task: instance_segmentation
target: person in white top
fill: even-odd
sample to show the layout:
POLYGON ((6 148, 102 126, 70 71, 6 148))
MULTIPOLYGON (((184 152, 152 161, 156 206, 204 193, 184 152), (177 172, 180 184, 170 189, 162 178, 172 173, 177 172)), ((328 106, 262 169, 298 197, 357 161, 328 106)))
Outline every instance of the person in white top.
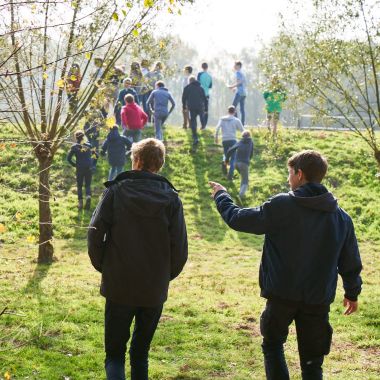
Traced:
MULTIPOLYGON (((183 90, 189 83, 189 78, 191 75, 193 71, 193 70, 192 66, 188 65, 184 67, 184 75, 182 81, 182 86, 183 90)), ((183 128, 186 129, 188 128, 190 119, 189 112, 190 111, 186 108, 183 108, 183 128)))
POLYGON ((222 164, 222 172, 226 175, 229 180, 232 180, 234 172, 235 153, 231 156, 230 161, 230 167, 227 176, 227 166, 226 159, 227 153, 230 148, 235 145, 237 141, 236 134, 238 130, 242 132, 245 131, 241 121, 235 116, 236 110, 234 106, 230 106, 228 109, 228 115, 222 117, 218 122, 215 134, 215 143, 218 144, 218 137, 221 130, 222 137, 222 143, 224 152, 222 164))

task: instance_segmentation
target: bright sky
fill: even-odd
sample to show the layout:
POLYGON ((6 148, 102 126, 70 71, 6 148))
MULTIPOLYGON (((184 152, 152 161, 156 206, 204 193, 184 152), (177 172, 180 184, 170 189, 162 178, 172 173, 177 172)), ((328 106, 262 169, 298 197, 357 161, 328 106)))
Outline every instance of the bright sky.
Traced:
POLYGON ((257 46, 259 40, 266 42, 277 33, 280 21, 278 16, 280 12, 285 13, 289 4, 287 0, 196 0, 194 6, 188 6, 182 11, 182 16, 174 18, 172 32, 179 35, 181 39, 197 48, 201 55, 205 58, 212 56, 215 52, 226 49, 234 53, 239 51, 245 47, 252 47, 257 46))

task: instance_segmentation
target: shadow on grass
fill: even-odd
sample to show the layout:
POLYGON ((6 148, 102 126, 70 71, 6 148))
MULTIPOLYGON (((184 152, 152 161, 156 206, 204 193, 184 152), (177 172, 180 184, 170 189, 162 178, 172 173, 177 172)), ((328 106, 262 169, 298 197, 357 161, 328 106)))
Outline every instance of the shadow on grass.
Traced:
POLYGON ((169 380, 203 380, 203 379, 199 377, 195 377, 188 375, 178 375, 174 377, 169 378, 171 379, 169 380))
POLYGON ((23 293, 33 294, 36 295, 40 295, 41 293, 41 283, 47 275, 51 266, 50 264, 37 264, 37 265, 34 270, 32 277, 31 277, 26 285, 23 290, 23 293))

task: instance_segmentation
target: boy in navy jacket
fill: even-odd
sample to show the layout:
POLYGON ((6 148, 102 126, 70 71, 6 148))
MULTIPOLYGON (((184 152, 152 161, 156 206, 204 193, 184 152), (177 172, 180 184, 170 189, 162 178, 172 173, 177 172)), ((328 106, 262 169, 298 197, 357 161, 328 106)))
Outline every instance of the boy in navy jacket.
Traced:
POLYGON ((74 135, 77 142, 72 146, 67 156, 67 160, 72 166, 76 168, 77 193, 78 195, 78 208, 80 211, 83 207, 83 195, 82 188, 84 182, 85 186, 86 198, 85 209, 90 209, 91 204, 91 200, 92 162, 92 156, 97 153, 92 152, 91 144, 85 141, 85 133, 81 130, 77 130, 74 135), (75 156, 75 162, 73 159, 75 156))
POLYGON ((330 305, 335 297, 338 273, 343 278, 345 315, 349 315, 357 310, 362 281, 360 275, 362 266, 353 224, 349 215, 339 207, 336 199, 321 183, 327 171, 327 160, 316 151, 303 151, 291 157, 288 161, 290 192, 277 195, 258 207, 242 209, 235 205, 224 187, 214 182, 210 183, 218 210, 225 222, 234 230, 256 234, 265 234, 265 238, 260 269, 260 278, 261 296, 267 299, 266 307, 261 317, 260 327, 263 338, 263 349, 267 379, 290 379, 282 346, 287 338, 289 325, 295 321, 302 374, 302 379, 322 379, 322 367, 324 356, 329 353, 332 335, 332 329, 329 323, 329 315, 330 305))

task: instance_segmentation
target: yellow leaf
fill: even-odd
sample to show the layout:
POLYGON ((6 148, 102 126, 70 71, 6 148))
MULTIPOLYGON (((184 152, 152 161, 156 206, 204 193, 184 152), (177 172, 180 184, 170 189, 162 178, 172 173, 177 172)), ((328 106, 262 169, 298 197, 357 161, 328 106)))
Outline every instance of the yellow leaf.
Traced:
POLYGON ((10 375, 9 371, 6 371, 4 375, 4 380, 10 380, 11 379, 11 375, 10 375))
POLYGON ((34 244, 36 240, 35 236, 31 235, 30 235, 26 237, 26 241, 31 244, 34 244))
POLYGON ((173 14, 173 11, 169 6, 167 10, 168 10, 168 13, 173 14))
POLYGON ((22 213, 18 211, 17 213, 16 211, 15 218, 18 222, 22 217, 22 213))
POLYGON ((0 146, 0 150, 5 150, 6 149, 6 145, 3 143, 1 143, 0 146))
POLYGON ((139 34, 139 33, 137 29, 134 29, 132 32, 132 33, 136 38, 139 34))
POLYGON ((65 86, 65 82, 64 79, 61 79, 56 82, 57 87, 62 88, 65 86))
POLYGON ((164 49, 166 45, 164 41, 161 40, 159 43, 159 45, 160 49, 164 49))
POLYGON ((123 16, 126 17, 127 15, 127 11, 124 9, 122 9, 123 16))
POLYGON ((7 229, 6 228, 4 224, 0 223, 0 233, 5 233, 7 229))
POLYGON ((144 0, 144 6, 147 7, 152 7, 154 4, 154 0, 144 0))
POLYGON ((141 28, 142 26, 142 24, 140 22, 136 24, 136 28, 141 28))
POLYGON ((42 78, 46 80, 48 78, 48 74, 45 72, 44 72, 42 77, 44 77, 42 78))
POLYGON ((11 148, 15 148, 17 146, 16 143, 11 143, 10 146, 11 148))
POLYGON ((117 13, 115 11, 112 15, 113 20, 118 21, 119 19, 119 17, 117 13))
POLYGON ((175 1, 176 0, 169 0, 170 4, 173 5, 175 1))
POLYGON ((75 81, 77 80, 77 77, 75 75, 71 75, 70 78, 70 80, 75 81))
POLYGON ((90 52, 86 52, 85 54, 85 58, 88 60, 90 60, 92 55, 92 53, 90 52))
POLYGON ((82 50, 84 46, 82 41, 80 39, 77 43, 77 46, 78 50, 82 50))
POLYGON ((93 159, 97 159, 97 158, 96 154, 94 154, 90 157, 93 159))
POLYGON ((128 3, 126 4, 128 8, 132 8, 133 6, 134 5, 130 2, 126 2, 128 3))

